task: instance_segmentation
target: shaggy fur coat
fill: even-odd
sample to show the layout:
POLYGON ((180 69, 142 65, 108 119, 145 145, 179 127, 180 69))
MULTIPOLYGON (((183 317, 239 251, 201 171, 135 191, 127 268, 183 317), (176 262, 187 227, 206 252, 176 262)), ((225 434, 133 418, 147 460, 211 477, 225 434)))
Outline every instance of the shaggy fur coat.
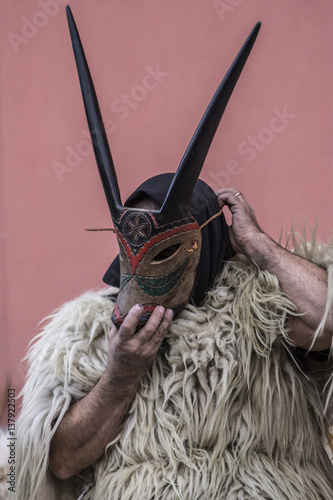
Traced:
MULTIPOLYGON (((174 320, 167 337, 170 347, 169 354, 159 353, 151 369, 142 379, 121 431, 114 441, 108 445, 102 458, 76 478, 72 492, 54 494, 58 500, 78 499, 83 500, 247 500, 328 500, 333 498, 333 491, 325 470, 325 455, 321 441, 327 427, 324 396, 314 377, 308 376, 295 361, 288 342, 288 317, 296 314, 295 307, 280 291, 277 278, 249 263, 245 258, 238 256, 226 264, 201 308, 188 307, 174 320)), ((117 289, 109 289, 99 292, 89 292, 64 306, 54 314, 30 350, 28 356, 30 367, 23 393, 23 408, 18 424, 18 463, 17 500, 52 499, 42 493, 48 473, 48 456, 50 440, 70 404, 84 397, 98 381, 105 370, 111 314, 117 289)), ((333 249, 294 241, 297 252, 327 267, 332 281, 333 249)), ((331 396, 331 370, 326 378, 326 402, 331 396)))

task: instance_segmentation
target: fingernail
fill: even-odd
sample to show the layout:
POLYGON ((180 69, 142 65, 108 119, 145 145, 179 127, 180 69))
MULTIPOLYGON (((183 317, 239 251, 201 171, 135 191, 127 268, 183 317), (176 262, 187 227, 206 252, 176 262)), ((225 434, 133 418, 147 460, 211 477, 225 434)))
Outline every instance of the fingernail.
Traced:
POLYGON ((167 314, 168 318, 172 319, 174 315, 174 311, 171 309, 170 308, 167 312, 167 314))
POLYGON ((163 314, 165 310, 163 306, 159 306, 158 309, 158 311, 162 314, 163 314))
POLYGON ((136 309, 140 310, 144 307, 140 304, 137 304, 136 307, 136 309))

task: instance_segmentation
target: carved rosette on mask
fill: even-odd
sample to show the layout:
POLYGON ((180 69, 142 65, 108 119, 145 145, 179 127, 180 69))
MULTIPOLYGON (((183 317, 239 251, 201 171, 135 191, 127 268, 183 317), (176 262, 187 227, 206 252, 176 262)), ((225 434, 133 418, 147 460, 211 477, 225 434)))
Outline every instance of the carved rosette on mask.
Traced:
POLYGON ((158 210, 148 210, 123 206, 121 200, 116 174, 91 76, 79 36, 70 8, 67 5, 66 10, 76 63, 90 132, 97 164, 119 243, 120 271, 120 289, 112 318, 115 325, 120 326, 132 306, 139 303, 145 307, 138 326, 142 326, 148 319, 155 307, 160 304, 167 308, 172 308, 176 314, 184 307, 189 300, 200 255, 201 243, 201 235, 199 225, 187 209, 193 191, 212 141, 230 97, 255 42, 261 23, 256 24, 215 93, 202 118, 186 151, 177 170, 163 204, 158 210))

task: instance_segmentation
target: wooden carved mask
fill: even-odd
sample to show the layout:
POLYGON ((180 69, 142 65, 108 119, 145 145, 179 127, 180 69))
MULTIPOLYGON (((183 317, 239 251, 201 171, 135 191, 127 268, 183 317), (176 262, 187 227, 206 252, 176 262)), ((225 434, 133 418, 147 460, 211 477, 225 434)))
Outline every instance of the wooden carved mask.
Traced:
POLYGON ((122 205, 116 174, 91 76, 79 36, 70 8, 67 5, 66 10, 75 58, 90 132, 97 164, 119 244, 120 267, 121 277, 120 290, 113 317, 114 323, 119 326, 132 306, 138 303, 144 304, 144 312, 139 325, 144 324, 155 307, 160 304, 171 308, 177 313, 187 302, 190 295, 200 254, 201 242, 200 230, 196 221, 187 210, 192 193, 212 141, 230 97, 255 42, 261 23, 256 24, 216 91, 201 120, 183 157, 171 184, 163 204, 159 210, 149 210, 130 208, 122 205))

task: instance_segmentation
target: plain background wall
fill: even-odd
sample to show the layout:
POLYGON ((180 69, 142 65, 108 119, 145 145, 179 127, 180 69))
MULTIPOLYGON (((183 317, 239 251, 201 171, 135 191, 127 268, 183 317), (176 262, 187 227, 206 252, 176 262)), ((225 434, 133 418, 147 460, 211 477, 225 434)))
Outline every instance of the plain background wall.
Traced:
MULTIPOLYGON (((312 224, 319 217, 318 234, 324 238, 332 226, 332 95, 333 55, 332 38, 333 3, 329 0, 228 0, 222 1, 190 0, 71 0, 70 4, 77 23, 95 84, 103 116, 108 120, 108 134, 123 199, 148 176, 166 171, 175 171, 195 128, 216 88, 254 24, 260 19, 263 24, 253 51, 231 99, 200 176, 214 187, 237 186, 254 206, 260 225, 275 239, 296 220, 306 217, 312 224)), ((86 233, 86 227, 109 227, 111 223, 91 147, 67 25, 64 0, 1 0, 1 158, 0 229, 1 281, 0 394, 5 386, 6 373, 18 393, 23 383, 25 367, 21 362, 29 342, 39 331, 38 322, 63 303, 88 289, 101 288, 103 274, 118 250, 113 233, 86 233)))

